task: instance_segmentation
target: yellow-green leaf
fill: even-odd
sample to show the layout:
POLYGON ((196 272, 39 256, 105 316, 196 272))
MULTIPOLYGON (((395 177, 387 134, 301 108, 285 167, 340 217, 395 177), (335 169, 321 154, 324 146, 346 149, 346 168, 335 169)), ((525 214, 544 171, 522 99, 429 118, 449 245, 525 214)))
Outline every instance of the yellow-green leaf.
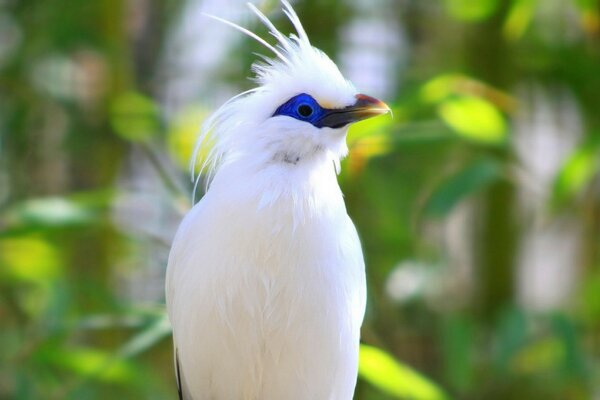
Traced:
POLYGON ((498 8, 498 0, 446 0, 445 4, 448 11, 454 18, 465 21, 481 21, 491 16, 498 8))
MULTIPOLYGON (((199 106, 191 106, 179 113, 170 124, 167 139, 168 147, 172 156, 181 168, 187 169, 192 156, 195 143, 199 135, 202 122, 207 117, 207 113, 205 109, 199 106)), ((201 146, 196 163, 196 169, 200 168, 208 155, 212 146, 212 142, 208 141, 201 146)))
POLYGON ((438 108, 439 114, 443 121, 459 135, 465 138, 485 144, 499 144, 505 141, 506 137, 506 124, 503 116, 493 104, 481 98, 472 96, 461 96, 449 98, 441 103, 438 108))
POLYGON ((136 371, 133 365, 128 361, 122 358, 115 357, 113 353, 101 350, 89 348, 70 348, 68 349, 53 349, 45 351, 42 355, 49 363, 66 370, 87 378, 94 379, 104 382, 126 384, 135 379, 136 371))
POLYGON ((503 32, 506 38, 513 41, 521 38, 527 29, 531 22, 535 6, 534 0, 515 0, 511 6, 503 26, 503 32))
POLYGON ((110 122, 115 132, 120 136, 127 140, 134 141, 144 141, 157 134, 160 128, 158 109, 153 100, 137 92, 128 92, 122 94, 115 99, 111 105, 111 111, 110 122))
POLYGON ((62 261, 60 252, 55 245, 41 237, 33 235, 22 235, 24 236, 5 238, 0 241, 0 278, 4 279, 45 284, 60 276, 62 261))
POLYGON ((600 167, 600 143, 591 143, 583 146, 572 154, 560 171, 557 177, 554 187, 554 195, 555 201, 563 201, 574 196, 584 188, 598 171, 600 167))
POLYGON ((469 78, 459 74, 454 74, 443 74, 435 77, 428 81, 422 88, 420 94, 423 99, 424 100, 429 103, 437 103, 446 99, 452 95, 458 93, 458 88, 461 84, 466 85, 472 82, 469 78))
POLYGON ((361 345, 360 350, 359 376, 366 381, 388 394, 396 397, 399 399, 422 400, 442 400, 448 398, 441 388, 427 378, 408 366, 402 364, 396 360, 389 354, 378 348, 366 345, 361 345))
POLYGON ((514 357, 511 361, 511 367, 516 371, 523 374, 533 374, 542 371, 549 371, 557 367, 564 361, 566 349, 563 343, 557 337, 549 337, 534 342, 521 349, 514 357))

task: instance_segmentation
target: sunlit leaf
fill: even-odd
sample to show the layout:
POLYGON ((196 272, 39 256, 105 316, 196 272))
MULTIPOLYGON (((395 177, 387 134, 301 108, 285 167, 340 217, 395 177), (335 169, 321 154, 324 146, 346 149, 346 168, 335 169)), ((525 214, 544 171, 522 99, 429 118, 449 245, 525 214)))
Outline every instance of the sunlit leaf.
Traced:
POLYGON ((47 283, 59 275, 62 262, 60 253, 56 247, 43 238, 32 236, 20 236, 0 239, 0 278, 12 280, 30 282, 47 283))
MULTIPOLYGON (((194 146, 200 132, 201 125, 207 114, 206 110, 199 106, 194 106, 186 109, 176 116, 169 127, 167 139, 168 146, 170 153, 177 163, 183 169, 187 169, 189 165, 193 152, 194 146)), ((210 144, 206 143, 200 149, 196 165, 198 170, 208 154, 210 150, 210 144)))
POLYGON ((376 156, 382 155, 390 152, 392 148, 390 138, 383 134, 378 135, 374 135, 355 140, 353 142, 351 147, 352 157, 360 157, 366 159, 376 156))
POLYGON ((510 40, 517 40, 524 34, 531 21, 536 4, 534 0, 514 0, 511 6, 503 26, 504 35, 510 40))
POLYGON ((126 92, 117 97, 111 105, 111 109, 110 122, 115 132, 120 136, 127 140, 134 141, 141 141, 146 140, 158 133, 160 128, 158 109, 153 100, 137 92, 126 92))
POLYGON ((394 396, 399 399, 422 400, 440 400, 448 398, 441 388, 427 378, 408 366, 404 365, 382 350, 368 345, 361 345, 360 350, 359 376, 366 381, 388 394, 394 396))
POLYGON ((90 221, 92 215, 90 210, 70 199, 57 197, 50 197, 30 200, 23 203, 14 209, 12 217, 20 220, 21 223, 39 226, 61 226, 79 224, 90 221))
POLYGON ((89 379, 97 380, 109 383, 114 383, 127 384, 136 378, 136 371, 133 365, 126 360, 115 357, 113 353, 97 349, 87 348, 69 348, 65 349, 53 347, 43 351, 40 356, 45 362, 89 379))
POLYGON ((501 177, 501 168, 499 164, 492 160, 485 159, 469 165, 442 183, 435 191, 429 199, 425 207, 425 213, 434 216, 445 216, 463 199, 477 191, 482 189, 501 177))
POLYGON ((454 18, 465 21, 481 21, 491 16, 495 12, 498 7, 499 1, 497 0, 445 0, 445 4, 448 11, 454 18))
POLYGON ((469 96, 461 96, 447 99, 439 105, 438 111, 443 121, 459 135, 470 140, 486 144, 498 144, 504 142, 506 138, 506 126, 504 118, 498 109, 491 103, 481 98, 469 96))
POLYGON ((366 137, 374 135, 389 135, 395 123, 397 123, 399 119, 402 119, 402 113, 400 109, 394 106, 393 114, 389 114, 367 119, 355 124, 351 125, 349 129, 347 140, 349 146, 353 146, 354 142, 366 137))
POLYGON ((40 318, 40 314, 52 304, 51 300, 57 298, 58 292, 56 287, 58 280, 63 272, 63 255, 61 250, 41 236, 33 235, 7 236, 0 239, 0 283, 8 284, 21 288, 17 301, 19 309, 34 318, 40 318))
POLYGON ((600 141, 587 144, 578 149, 572 154, 558 173, 554 186, 554 201, 558 202, 562 202, 575 196, 583 190, 597 173, 600 168, 600 141))
POLYGON ((433 103, 437 103, 442 101, 454 94, 457 94, 462 82, 466 82, 467 78, 460 74, 444 74, 435 77, 427 82, 421 89, 421 96, 426 102, 433 103))
POLYGON ((93 191, 81 193, 72 194, 67 197, 50 197, 36 198, 17 203, 0 214, 0 237, 22 236, 24 234, 40 231, 76 227, 91 224, 98 220, 100 210, 107 207, 112 196, 108 191, 93 191))
POLYGON ((439 105, 449 100, 467 98, 474 98, 483 100, 504 111, 509 111, 514 110, 517 105, 515 100, 508 94, 481 81, 460 73, 448 73, 436 76, 424 84, 420 91, 420 97, 425 102, 431 104, 439 105))

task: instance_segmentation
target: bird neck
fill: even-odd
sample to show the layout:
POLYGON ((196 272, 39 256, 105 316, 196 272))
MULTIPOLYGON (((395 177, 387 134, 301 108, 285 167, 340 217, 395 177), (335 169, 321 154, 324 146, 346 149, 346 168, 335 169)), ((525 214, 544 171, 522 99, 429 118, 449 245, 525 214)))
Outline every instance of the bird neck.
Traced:
POLYGON ((241 202, 250 204, 254 203, 260 208, 272 206, 298 208, 304 214, 322 213, 331 210, 345 209, 341 191, 337 182, 335 160, 331 155, 323 154, 323 156, 290 161, 283 158, 273 158, 260 162, 256 160, 251 161, 243 157, 224 163, 219 169, 209 191, 228 192, 232 198, 236 198, 241 202))

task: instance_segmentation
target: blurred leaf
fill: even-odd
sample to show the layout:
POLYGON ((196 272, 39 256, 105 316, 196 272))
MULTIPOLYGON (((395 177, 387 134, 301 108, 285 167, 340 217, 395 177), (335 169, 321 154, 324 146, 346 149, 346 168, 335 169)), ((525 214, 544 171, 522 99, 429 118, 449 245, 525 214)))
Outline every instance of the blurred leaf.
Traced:
POLYGON ((581 22, 584 30, 590 34, 598 34, 600 31, 600 11, 596 0, 576 0, 575 2, 580 12, 581 18, 581 22))
POLYGON ((444 363, 446 379, 458 390, 464 391, 470 387, 472 383, 474 375, 473 355, 474 333, 475 325, 473 319, 458 315, 451 315, 444 321, 442 339, 444 358, 444 363))
POLYGON ((117 97, 111 105, 111 113, 110 118, 111 126, 118 135, 129 141, 145 141, 156 135, 160 129, 159 115, 157 106, 153 100, 137 92, 126 92, 117 97))
POLYGON ((466 76, 459 74, 442 74, 428 81, 421 89, 421 96, 426 102, 433 103, 437 103, 446 99, 452 95, 460 93, 460 87, 467 83, 469 80, 466 76))
POLYGON ((421 400, 441 400, 447 398, 441 388, 411 368, 400 363, 387 353, 377 348, 363 344, 360 349, 359 376, 366 381, 383 391, 400 399, 421 400))
POLYGON ((575 151, 569 158, 560 170, 554 183, 553 194, 554 202, 560 203, 568 200, 580 193, 589 183, 597 173, 600 167, 600 140, 596 140, 592 142, 584 145, 575 151))
POLYGON ((89 315, 82 318, 76 323, 76 328, 86 330, 97 330, 119 328, 138 328, 147 323, 147 317, 136 313, 129 315, 121 315, 105 314, 89 315))
POLYGON ((564 360, 562 373, 565 375, 578 376, 583 376, 587 373, 587 368, 583 354, 580 348, 578 329, 570 318, 564 315, 558 314, 552 317, 552 325, 553 331, 560 340, 564 348, 564 360))
POLYGON ((367 137, 375 135, 390 135, 395 122, 396 124, 398 121, 398 117, 402 114, 401 110, 394 106, 393 114, 388 114, 376 117, 377 118, 370 118, 351 125, 349 129, 347 142, 350 148, 358 141, 367 137))
POLYGON ((59 226, 74 225, 84 223, 90 221, 92 216, 90 211, 81 205, 67 198, 54 197, 29 200, 24 202, 15 207, 10 211, 8 216, 9 224, 14 225, 29 225, 50 227, 59 226))
POLYGON ((52 229, 58 229, 76 227, 98 222, 99 211, 105 208, 110 204, 113 192, 101 190, 86 192, 71 194, 67 197, 49 197, 27 200, 14 205, 0 214, 0 237, 22 236, 33 231, 46 231, 52 229))
POLYGON ((466 97, 482 99, 505 111, 510 111, 515 109, 517 104, 513 97, 503 91, 493 87, 481 81, 459 73, 445 73, 437 76, 431 79, 423 85, 420 91, 420 97, 426 103, 439 105, 449 100, 466 97))
POLYGON ((425 207, 425 213, 434 216, 445 216, 462 200, 473 193, 484 188, 501 177, 501 167, 497 162, 487 159, 483 159, 468 166, 441 184, 430 197, 425 207))
MULTIPOLYGON (((195 105, 187 108, 176 116, 170 125, 167 138, 167 142, 170 153, 180 167, 187 169, 193 154, 194 146, 199 136, 202 123, 207 116, 207 111, 199 105, 195 105)), ((203 143, 200 149, 196 163, 197 173, 202 165, 212 147, 210 143, 203 143)))
POLYGON ((535 0, 513 0, 509 10, 503 27, 503 31, 506 38, 513 41, 517 40, 522 37, 530 24, 535 7, 535 0))
POLYGON ((162 315, 147 328, 137 334, 122 347, 119 349, 118 354, 123 357, 132 357, 148 349, 164 338, 171 334, 171 326, 166 315, 162 315))
POLYGON ((521 349, 514 357, 511 363, 513 369, 519 373, 534 374, 554 369, 564 360, 565 350, 561 342, 555 337, 548 337, 534 342, 521 349))
POLYGON ((491 103, 481 98, 470 96, 460 96, 447 99, 439 105, 438 110, 441 117, 458 135, 471 140, 485 144, 499 144, 505 141, 506 137, 506 128, 504 118, 495 106, 491 103))
POLYGON ((378 134, 376 135, 372 135, 355 140, 354 140, 350 149, 351 156, 355 159, 351 161, 356 163, 359 159, 364 162, 371 158, 389 153, 392 149, 392 144, 390 138, 384 134, 378 134))
POLYGON ((114 383, 127 384, 136 378, 136 370, 134 366, 126 360, 116 358, 113 353, 97 349, 87 348, 70 348, 66 349, 53 347, 45 350, 38 356, 43 360, 49 364, 64 369, 88 379, 93 379, 109 383, 114 383))
POLYGON ((498 369, 504 372, 508 371, 510 366, 511 361, 514 356, 527 342, 527 319, 522 310, 515 308, 508 308, 501 314, 496 332, 495 360, 498 369))
POLYGON ((600 321, 600 276, 599 271, 594 274, 589 274, 583 281, 581 290, 577 294, 579 304, 578 308, 581 315, 581 320, 586 323, 593 325, 598 321, 600 321))
POLYGON ((481 21, 491 16, 495 12, 498 7, 499 1, 497 0, 445 0, 445 4, 448 11, 454 18, 464 21, 481 21))
POLYGON ((0 278, 4 279, 45 284, 49 283, 54 279, 59 276, 62 262, 60 253, 53 244, 42 238, 34 236, 23 236, 19 237, 4 238, 0 240, 0 278))
POLYGON ((391 115, 384 115, 379 117, 365 120, 357 124, 351 126, 348 134, 347 143, 350 151, 349 164, 349 171, 352 175, 361 172, 370 158, 387 154, 393 149, 391 136, 392 132, 393 122, 391 115))
POLYGON ((58 286, 63 272, 64 260, 62 249, 40 235, 19 235, 21 236, 0 237, 0 283, 7 284, 15 289, 13 293, 17 293, 10 312, 21 313, 35 319, 39 323, 43 321, 47 323, 46 328, 58 322, 56 318, 62 316, 54 307, 61 305, 57 301, 62 293, 58 286), (44 319, 44 314, 53 313, 50 321, 44 319))

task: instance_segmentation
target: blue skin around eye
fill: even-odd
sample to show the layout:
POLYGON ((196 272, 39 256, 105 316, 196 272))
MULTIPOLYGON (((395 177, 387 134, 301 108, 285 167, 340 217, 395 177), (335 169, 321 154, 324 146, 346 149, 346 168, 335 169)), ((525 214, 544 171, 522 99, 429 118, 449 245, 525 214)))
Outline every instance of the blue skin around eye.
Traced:
POLYGON ((321 107, 316 100, 306 93, 302 93, 293 97, 277 108, 273 116, 288 116, 298 120, 308 122, 318 128, 322 127, 318 122, 326 115, 328 110, 321 107), (299 112, 299 108, 303 105, 309 105, 313 111, 312 114, 307 117, 302 116, 299 112))

